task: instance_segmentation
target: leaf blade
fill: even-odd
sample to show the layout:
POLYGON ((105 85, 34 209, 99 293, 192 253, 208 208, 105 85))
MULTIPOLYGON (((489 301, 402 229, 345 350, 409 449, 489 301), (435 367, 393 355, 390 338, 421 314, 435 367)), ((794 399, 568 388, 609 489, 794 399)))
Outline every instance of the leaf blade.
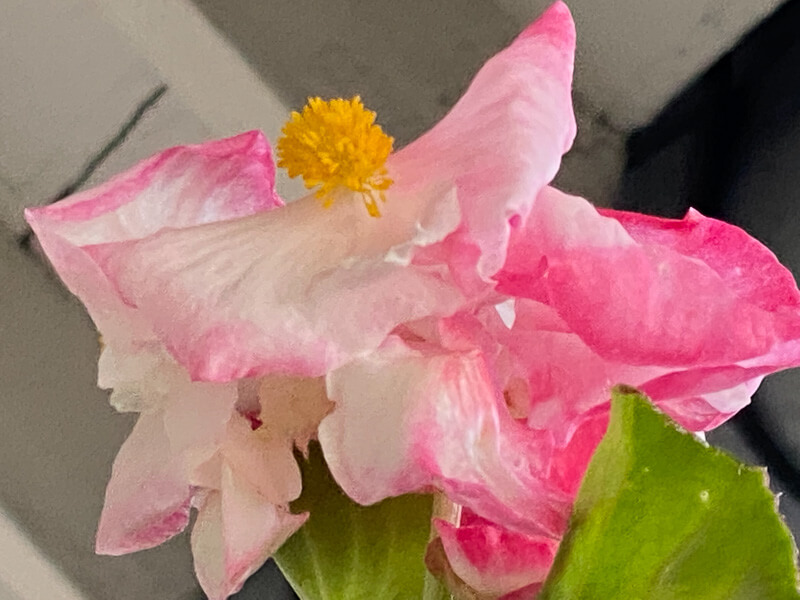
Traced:
POLYGON ((428 495, 408 495, 389 499, 372 506, 364 507, 356 504, 341 491, 328 471, 318 444, 311 444, 308 460, 300 460, 303 477, 303 495, 291 506, 294 512, 310 511, 307 523, 279 549, 274 558, 296 592, 304 600, 371 600, 377 598, 392 600, 418 600, 422 598, 426 575, 424 557, 430 534, 432 497, 428 495))
POLYGON ((796 549, 786 526, 777 512, 775 499, 765 484, 765 471, 744 466, 722 453, 706 446, 678 428, 655 409, 637 391, 623 387, 615 389, 609 428, 594 456, 578 494, 570 526, 539 600, 615 598, 666 600, 689 598, 716 600, 756 598, 767 600, 797 600, 796 549))

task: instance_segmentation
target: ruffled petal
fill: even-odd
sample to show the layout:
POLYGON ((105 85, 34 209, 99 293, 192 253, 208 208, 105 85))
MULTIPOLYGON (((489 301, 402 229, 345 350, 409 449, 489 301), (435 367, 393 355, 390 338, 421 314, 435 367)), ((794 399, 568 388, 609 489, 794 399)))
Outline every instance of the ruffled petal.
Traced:
MULTIPOLYGON (((721 366, 768 355, 782 343, 800 337, 800 298, 793 280, 768 250, 738 229, 691 213, 682 222, 664 221, 607 213, 602 215, 585 201, 548 188, 541 193, 530 219, 514 238, 519 242, 499 279, 501 291, 548 302, 575 333, 603 358, 635 365, 679 367, 721 366)), ((797 355, 786 354, 784 366, 797 363, 797 355)))
POLYGON ((575 27, 566 5, 560 1, 555 3, 507 48, 488 61, 481 69, 464 95, 447 116, 428 133, 389 158, 389 170, 398 187, 411 186, 413 182, 437 180, 454 182, 463 219, 454 244, 450 244, 451 266, 457 270, 473 270, 483 279, 497 272, 504 263, 510 230, 509 221, 526 217, 539 192, 557 174, 561 157, 571 146, 576 130, 571 99, 571 90, 575 44, 575 27), (478 250, 466 264, 458 259, 470 248, 478 250))
POLYGON ((145 161, 96 188, 76 194, 55 204, 26 210, 26 217, 48 257, 69 289, 83 301, 104 336, 112 340, 126 340, 132 332, 138 331, 146 337, 147 326, 119 296, 114 287, 83 249, 90 245, 142 238, 168 228, 172 229, 242 217, 283 205, 274 189, 275 168, 268 143, 261 133, 253 131, 231 138, 204 144, 171 148, 145 161))
POLYGON ((188 525, 192 493, 181 458, 172 452, 160 413, 141 415, 132 432, 121 448, 114 463, 111 478, 107 487, 104 507, 101 516, 96 539, 96 551, 101 554, 119 555, 156 546, 183 530, 188 525))
POLYGON ((103 350, 102 383, 115 386, 113 397, 125 398, 125 407, 144 410, 131 434, 122 447, 115 461, 97 536, 97 551, 106 554, 120 554, 158 545, 185 527, 188 521, 190 501, 193 495, 191 473, 196 467, 208 461, 219 449, 236 401, 237 392, 235 384, 192 383, 185 372, 162 350, 145 351, 131 355, 114 351, 110 345, 103 350))
POLYGON ((223 453, 226 464, 267 500, 275 504, 284 504, 299 497, 302 485, 300 471, 293 453, 293 446, 289 436, 271 435, 269 431, 253 430, 244 417, 234 417, 229 424, 223 453))
POLYGON ((606 432, 608 425, 610 407, 608 402, 599 405, 574 419, 570 426, 570 436, 566 443, 557 447, 552 456, 548 481, 554 486, 562 490, 572 499, 576 496, 591 459, 596 449, 606 432))
POLYGON ((736 365, 731 366, 690 369, 669 373, 643 383, 637 386, 647 395, 664 411, 684 427, 691 431, 706 431, 716 428, 749 404, 752 397, 766 374, 781 370, 782 366, 767 366, 746 368, 736 365))
POLYGON ((800 364, 800 295, 791 275, 765 247, 739 229, 691 211, 679 221, 595 209, 584 200, 548 188, 542 192, 528 221, 515 233, 505 268, 498 276, 498 291, 537 301, 539 317, 547 309, 553 314, 545 319, 553 333, 542 332, 536 318, 525 321, 526 300, 517 300, 518 317, 506 342, 527 363, 533 400, 532 425, 544 414, 571 422, 571 417, 607 399, 607 389, 619 382, 639 387, 683 426, 694 431, 715 428, 745 406, 764 375, 800 364))
MULTIPOLYGON (((416 222, 393 221, 389 209, 382 219, 370 218, 361 206, 343 201, 324 211, 311 196, 278 210, 249 218, 176 231, 166 231, 141 241, 97 245, 87 250, 125 300, 146 315, 171 352, 195 379, 223 381, 276 373, 316 376, 379 344, 397 324, 429 315, 453 313, 464 301, 441 265, 409 266, 393 252, 412 239, 423 245, 431 240, 417 229, 416 222)), ((409 198, 408 204, 393 204, 399 212, 422 198, 409 198)))
POLYGON ((190 382, 186 373, 182 370, 180 382, 172 387, 169 401, 163 410, 163 417, 172 452, 181 455, 187 472, 209 459, 224 443, 228 423, 236 414, 234 410, 237 397, 237 390, 235 384, 220 384, 197 382, 190 382))
POLYGON ((191 539, 197 577, 209 600, 223 600, 240 590, 246 579, 260 567, 307 519, 307 514, 293 515, 284 507, 277 506, 269 502, 244 482, 237 478, 229 468, 225 467, 222 473, 222 489, 208 493, 202 501, 191 539))
POLYGON ((608 404, 612 386, 622 383, 636 386, 669 372, 664 368, 631 365, 621 362, 605 359, 597 354, 577 335, 571 331, 553 308, 536 301, 520 298, 514 302, 515 319, 510 328, 500 321, 495 309, 488 307, 479 311, 478 316, 485 331, 492 336, 494 343, 508 352, 512 362, 511 373, 525 383, 518 392, 524 394, 524 402, 511 396, 515 406, 525 407, 524 417, 530 427, 549 431, 559 446, 568 443, 585 414, 599 406, 608 404))
POLYGON ((527 222, 514 233, 506 267, 497 275, 498 291, 531 300, 517 300, 517 321, 503 340, 525 364, 532 394, 531 424, 556 428, 559 419, 571 424, 582 411, 606 401, 608 389, 618 382, 641 388, 666 412, 689 430, 707 430, 718 426, 746 405, 764 375, 800 364, 800 297, 792 276, 765 247, 738 228, 691 212, 681 221, 596 209, 584 200, 547 188, 542 192, 527 222), (532 319, 525 316, 534 305, 539 307, 532 319))
POLYGON ((558 547, 558 541, 545 537, 532 537, 510 531, 483 519, 474 519, 459 526, 440 520, 433 521, 440 537, 451 568, 459 578, 482 596, 496 598, 542 582, 550 569, 558 547))
MULTIPOLYGON (((516 415, 525 418, 529 426, 550 432, 558 448, 572 442, 576 430, 593 411, 608 406, 611 390, 616 384, 627 384, 641 389, 663 410, 684 427, 693 431, 706 430, 716 427, 745 407, 763 375, 780 369, 768 361, 766 365, 758 362, 747 367, 738 365, 690 368, 627 364, 624 360, 607 359, 599 355, 576 334, 572 332, 554 309, 539 302, 519 297, 514 304, 514 321, 510 328, 502 323, 494 307, 485 307, 478 312, 482 335, 509 354, 510 359, 496 352, 484 351, 487 356, 498 355, 494 363, 511 361, 504 369, 511 375, 506 380, 506 399, 516 415)), ((445 326, 452 328, 456 318, 444 321, 445 326)), ((442 342, 451 347, 453 340, 443 338, 442 342)), ((491 347, 485 340, 482 347, 491 347)))
POLYGON ((337 406, 320 424, 319 437, 330 471, 344 491, 358 503, 371 504, 381 499, 434 486, 442 490, 453 501, 510 528, 531 534, 557 535, 565 525, 570 503, 567 495, 548 486, 545 478, 551 446, 549 435, 532 430, 512 418, 479 352, 443 354, 438 350, 412 349, 395 337, 376 352, 328 375, 328 394, 337 406))
POLYGON ((98 387, 111 390, 110 403, 119 412, 153 412, 163 406, 169 391, 169 383, 173 378, 171 373, 181 369, 157 344, 139 346, 138 351, 129 351, 104 343, 98 362, 98 387))
POLYGON ((800 307, 800 295, 792 273, 780 263, 772 252, 740 228, 718 220, 705 217, 694 209, 690 209, 682 220, 660 218, 641 214, 600 208, 597 213, 618 221, 637 244, 664 246, 683 256, 693 258, 707 265, 716 272, 729 288, 733 289, 740 298, 767 311, 775 311, 800 307))

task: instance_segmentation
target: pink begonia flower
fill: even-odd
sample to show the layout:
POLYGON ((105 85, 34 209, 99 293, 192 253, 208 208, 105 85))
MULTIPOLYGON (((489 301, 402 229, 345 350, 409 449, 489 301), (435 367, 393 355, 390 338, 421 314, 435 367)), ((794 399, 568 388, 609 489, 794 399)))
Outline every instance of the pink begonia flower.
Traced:
POLYGON ((689 430, 712 429, 744 406, 765 374, 800 363, 800 295, 791 276, 764 247, 737 228, 691 213, 680 222, 607 211, 548 187, 575 134, 570 92, 576 32, 566 5, 558 2, 484 67, 454 109, 434 129, 388 158, 386 166, 393 181, 381 219, 368 216, 359 200, 340 197, 325 211, 313 195, 284 206, 273 192, 274 169, 264 139, 253 133, 208 145, 170 150, 100 188, 27 214, 44 248, 70 289, 83 300, 110 347, 107 381, 119 407, 142 411, 139 424, 116 461, 98 541, 117 553, 156 544, 185 527, 192 502, 201 509, 192 537, 199 579, 212 598, 230 594, 305 518, 287 513, 286 504, 301 491, 291 447, 303 447, 316 432, 334 478, 351 498, 366 505, 394 495, 436 489, 461 509, 461 520, 434 523, 453 573, 478 594, 509 599, 534 594, 546 575, 583 473, 606 427, 609 389, 618 382, 638 386, 689 430))

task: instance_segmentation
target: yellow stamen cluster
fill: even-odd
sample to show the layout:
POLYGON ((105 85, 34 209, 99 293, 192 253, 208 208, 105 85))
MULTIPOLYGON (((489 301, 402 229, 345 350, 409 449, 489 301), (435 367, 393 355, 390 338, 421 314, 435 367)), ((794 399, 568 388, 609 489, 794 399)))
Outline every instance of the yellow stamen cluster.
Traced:
POLYGON ((302 176, 305 186, 310 189, 320 186, 316 194, 327 208, 333 203, 338 193, 345 189, 360 194, 369 214, 374 217, 380 216, 377 200, 385 201, 385 192, 393 182, 388 178, 385 163, 392 150, 393 138, 384 133, 379 125, 375 124, 376 113, 365 108, 359 96, 347 100, 338 98, 326 101, 318 97, 310 99, 300 114, 292 111, 291 118, 282 129, 282 137, 277 141, 278 166, 286 169, 290 177, 302 176))

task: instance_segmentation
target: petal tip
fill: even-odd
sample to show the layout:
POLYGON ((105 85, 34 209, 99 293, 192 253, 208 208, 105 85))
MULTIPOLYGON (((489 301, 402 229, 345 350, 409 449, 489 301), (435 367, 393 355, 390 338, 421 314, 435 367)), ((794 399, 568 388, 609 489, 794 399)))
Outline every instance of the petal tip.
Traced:
POLYGON ((554 44, 574 51, 576 36, 575 24, 570 10, 563 1, 559 0, 547 8, 540 17, 528 26, 520 35, 518 39, 522 40, 534 36, 544 36, 550 38, 554 44))
POLYGON ((190 519, 190 499, 186 499, 184 503, 172 510, 152 518, 146 522, 133 527, 121 521, 119 515, 113 516, 106 514, 107 506, 104 511, 99 523, 95 542, 95 553, 99 555, 118 556, 152 548, 165 542, 185 529, 190 519))

